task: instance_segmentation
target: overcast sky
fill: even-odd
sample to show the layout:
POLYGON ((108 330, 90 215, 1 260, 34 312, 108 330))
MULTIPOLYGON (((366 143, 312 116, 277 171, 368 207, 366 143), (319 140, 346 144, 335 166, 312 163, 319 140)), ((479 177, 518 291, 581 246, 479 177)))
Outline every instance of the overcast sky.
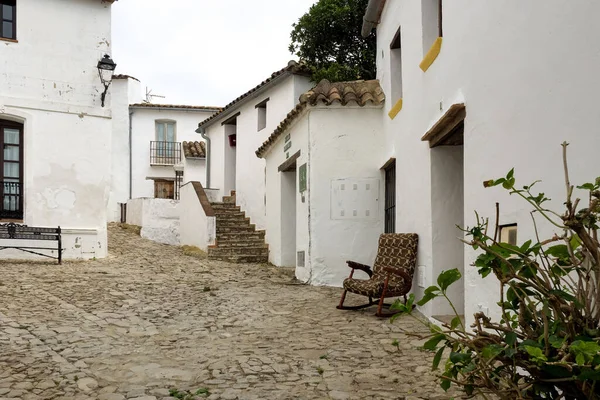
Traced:
POLYGON ((118 65, 115 73, 133 75, 156 94, 165 95, 166 99, 154 99, 155 103, 223 106, 258 84, 273 72, 284 67, 288 61, 295 58, 288 50, 291 27, 317 0, 220 0, 216 1, 200 0, 124 0, 113 3, 113 58, 118 65))

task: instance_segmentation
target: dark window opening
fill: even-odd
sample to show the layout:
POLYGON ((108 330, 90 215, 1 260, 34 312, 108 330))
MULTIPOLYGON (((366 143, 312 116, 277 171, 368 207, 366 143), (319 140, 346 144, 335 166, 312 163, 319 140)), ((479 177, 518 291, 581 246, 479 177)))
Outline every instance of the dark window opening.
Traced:
POLYGON ((506 224, 508 225, 503 225, 499 227, 500 238, 499 243, 506 243, 517 247, 517 224, 506 224))
POLYGON ((16 40, 16 0, 0 0, 0 38, 16 40))
POLYGON ((3 151, 0 154, 0 166, 2 169, 2 175, 0 185, 1 193, 0 214, 0 218, 7 219, 14 219, 23 220, 23 214, 23 128, 22 124, 10 121, 0 120, 0 139, 3 151))
POLYGON ((392 102, 396 102, 403 97, 402 84, 402 60, 401 37, 401 30, 399 27, 390 45, 390 58, 391 84, 392 102))
POLYGON ((259 131, 265 128, 266 128, 267 120, 267 102, 269 101, 269 97, 254 107, 257 109, 257 131, 259 131))
POLYGON ((427 53, 438 37, 443 37, 443 22, 442 24, 443 15, 442 0, 422 0, 422 13, 423 47, 424 56, 427 53))
POLYGON ((395 233, 395 228, 396 214, 395 210, 396 204, 396 165, 394 161, 387 165, 384 170, 385 174, 385 214, 384 233, 395 233))

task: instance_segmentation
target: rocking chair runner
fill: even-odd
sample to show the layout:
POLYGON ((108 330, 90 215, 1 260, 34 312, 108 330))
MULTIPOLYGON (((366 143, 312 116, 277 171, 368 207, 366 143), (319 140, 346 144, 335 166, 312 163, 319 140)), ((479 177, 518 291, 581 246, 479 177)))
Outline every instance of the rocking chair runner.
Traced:
POLYGON ((379 239, 378 253, 372 271, 370 266, 351 261, 347 261, 348 266, 352 269, 349 278, 345 279, 343 283, 344 291, 337 309, 354 310, 365 308, 377 304, 373 299, 379 299, 376 316, 383 317, 393 315, 393 313, 381 313, 384 306, 388 307, 392 304, 383 303, 385 298, 403 296, 406 302, 406 294, 411 290, 413 274, 415 270, 417 251, 418 235, 413 233, 382 234, 379 239), (369 303, 358 306, 343 306, 347 292, 353 293, 369 297, 369 303), (369 275, 369 280, 354 279, 353 275, 356 269, 363 271, 369 275))

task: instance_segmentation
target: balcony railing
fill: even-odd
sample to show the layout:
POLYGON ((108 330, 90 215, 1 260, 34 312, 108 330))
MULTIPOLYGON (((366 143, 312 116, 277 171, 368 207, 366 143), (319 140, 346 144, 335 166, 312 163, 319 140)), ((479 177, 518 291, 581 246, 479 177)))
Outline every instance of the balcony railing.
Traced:
POLYGON ((16 182, 0 181, 2 201, 0 204, 0 218, 5 219, 14 219, 23 220, 23 184, 20 182, 16 182))
POLYGON ((174 165, 181 162, 182 158, 181 142, 150 141, 150 165, 174 165))

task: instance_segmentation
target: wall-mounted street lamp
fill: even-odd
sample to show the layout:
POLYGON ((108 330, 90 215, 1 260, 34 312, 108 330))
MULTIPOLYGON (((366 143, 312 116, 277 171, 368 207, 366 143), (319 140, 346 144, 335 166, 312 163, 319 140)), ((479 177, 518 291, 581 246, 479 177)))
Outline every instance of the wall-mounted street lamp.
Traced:
POLYGON ((105 54, 103 58, 99 61, 97 66, 99 73, 100 78, 102 83, 104 87, 104 91, 101 95, 101 106, 104 107, 106 94, 111 83, 115 68, 117 66, 115 62, 111 59, 109 55, 105 54))

